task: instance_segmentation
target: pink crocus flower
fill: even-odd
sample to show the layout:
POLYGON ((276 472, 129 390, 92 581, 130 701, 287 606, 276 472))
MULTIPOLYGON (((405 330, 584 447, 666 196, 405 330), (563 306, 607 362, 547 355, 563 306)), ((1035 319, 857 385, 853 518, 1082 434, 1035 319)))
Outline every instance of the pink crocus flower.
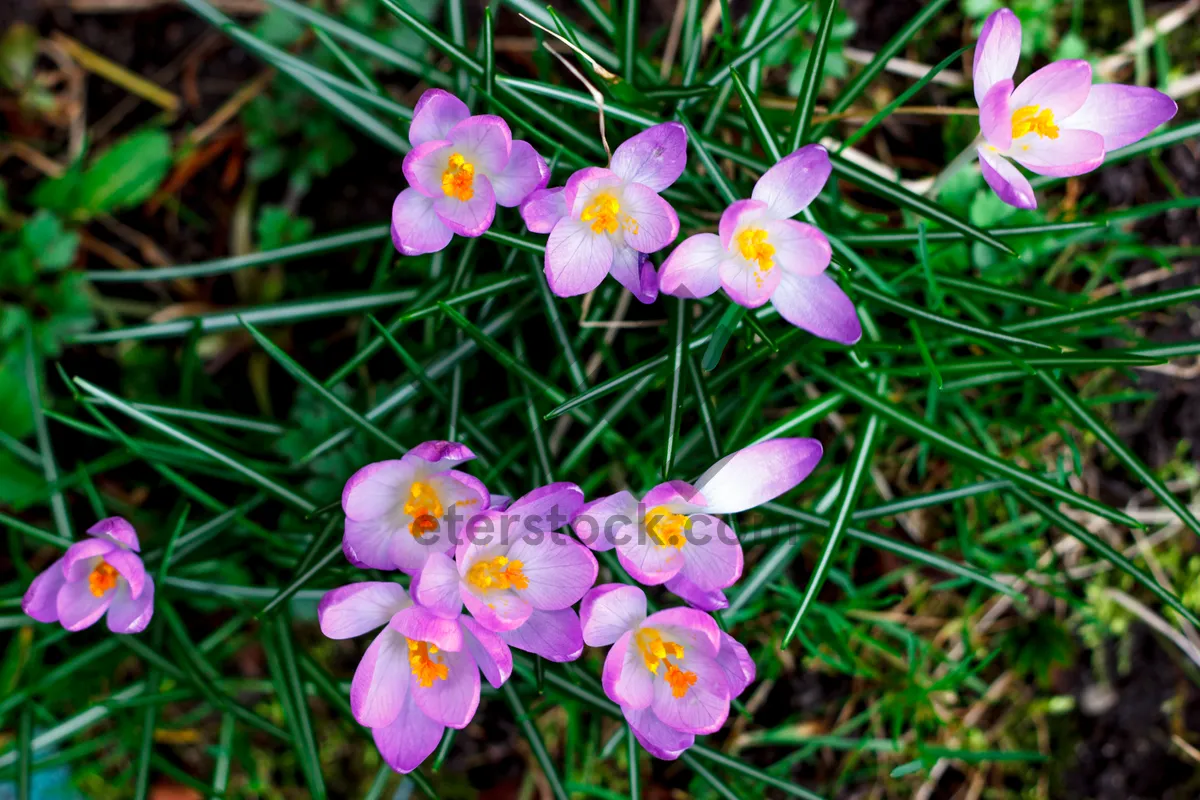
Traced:
POLYGON ((442 618, 413 603, 404 587, 390 582, 361 582, 329 591, 320 601, 318 615, 322 632, 331 639, 349 639, 386 625, 367 649, 353 677, 350 693, 351 708, 357 722, 370 728, 383 759, 395 770, 404 774, 416 768, 438 745, 446 727, 464 729, 474 716, 480 699, 480 672, 497 689, 512 675, 512 655, 506 643, 468 617, 442 618))
POLYGON ((584 294, 596 288, 609 273, 642 302, 651 303, 658 297, 658 278, 646 255, 663 249, 677 237, 680 223, 672 206, 658 194, 676 182, 686 165, 687 134, 682 124, 672 122, 655 125, 625 141, 613 152, 609 168, 589 167, 575 172, 563 188, 536 191, 521 207, 522 216, 531 232, 549 234, 546 246, 544 271, 552 291, 561 298, 584 294))
POLYGON ((985 22, 975 50, 973 72, 974 92, 980 111, 980 126, 985 143, 977 147, 984 179, 1005 203, 1025 210, 1037 207, 1033 187, 1008 159, 1012 159, 1036 174, 1054 177, 1070 177, 1090 172, 1101 165, 1107 152, 1134 143, 1174 116, 1178 107, 1168 95, 1148 87, 1113 84, 1092 84, 1092 68, 1086 60, 1058 60, 1036 71, 1014 89, 1013 76, 1020 56, 1022 31, 1019 20, 1012 11, 1004 7, 992 13, 985 22))
POLYGON ((632 577, 646 585, 663 584, 690 603, 711 610, 724 606, 723 590, 737 581, 743 569, 743 551, 734 531, 715 515, 739 513, 768 501, 792 489, 807 477, 822 457, 822 446, 816 439, 780 438, 751 445, 718 461, 692 485, 678 480, 654 486, 640 501, 627 490, 588 503, 580 508, 571 524, 579 538, 593 550, 605 551, 616 547, 619 561, 632 577))
POLYGON ((693 298, 706 297, 722 287, 734 302, 748 308, 758 308, 769 300, 785 320, 817 336, 851 346, 861 338, 861 327, 853 304, 834 279, 824 274, 831 261, 831 246, 823 233, 813 226, 792 219, 820 193, 832 170, 826 149, 814 143, 800 148, 771 167, 755 184, 751 199, 736 201, 727 208, 719 222, 719 234, 701 233, 689 237, 670 254, 663 266, 659 281, 664 294, 693 298))
POLYGON ((385 570, 398 569, 411 574, 420 570, 432 552, 447 553, 465 529, 465 520, 489 507, 489 492, 479 480, 454 468, 476 456, 465 445, 445 441, 429 441, 416 446, 399 459, 372 463, 360 469, 347 482, 342 493, 342 506, 346 516, 343 550, 348 560, 356 566, 385 570))
POLYGON ((605 660, 601 682, 608 697, 618 704, 641 745, 656 758, 673 760, 694 743, 695 735, 714 733, 725 723, 731 699, 738 696, 755 678, 755 664, 744 647, 729 635, 721 631, 712 616, 687 607, 670 608, 647 616, 646 596, 638 586, 606 584, 595 587, 582 601, 581 610, 584 642, 593 647, 612 645, 605 660))
POLYGON ((100 521, 87 530, 90 538, 73 543, 61 557, 34 579, 22 600, 22 611, 39 622, 59 622, 67 631, 79 631, 91 626, 107 613, 107 625, 111 632, 122 634, 140 633, 152 619, 155 587, 153 578, 146 571, 139 555, 140 546, 134 527, 122 517, 111 517, 100 521))
POLYGON ((414 584, 413 597, 419 603, 444 618, 456 618, 464 605, 481 625, 498 633, 510 645, 557 662, 573 661, 581 654, 583 645, 579 619, 572 607, 594 584, 598 570, 597 561, 589 550, 573 538, 552 533, 571 519, 583 502, 583 492, 572 483, 555 483, 535 490, 513 502, 505 511, 490 510, 472 519, 466 539, 458 545, 455 562, 442 553, 432 554, 414 584))
POLYGON ((496 206, 515 207, 548 182, 550 172, 544 160, 527 141, 513 139, 506 121, 495 115, 471 115, 463 101, 441 89, 429 89, 418 99, 408 136, 413 148, 406 156, 402 168, 410 186, 398 195, 392 209, 392 239, 398 251, 407 256, 439 251, 447 245, 454 234, 469 237, 480 237, 493 223, 496 206))

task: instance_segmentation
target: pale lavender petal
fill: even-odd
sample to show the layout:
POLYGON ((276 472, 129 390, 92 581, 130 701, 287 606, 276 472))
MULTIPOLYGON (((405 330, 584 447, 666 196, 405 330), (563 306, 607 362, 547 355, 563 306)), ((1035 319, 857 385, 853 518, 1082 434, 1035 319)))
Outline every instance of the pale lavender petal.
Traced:
POLYGON ((582 491, 576 484, 568 482, 557 482, 534 489, 511 503, 502 516, 510 517, 517 528, 516 536, 509 535, 510 543, 527 534, 541 534, 560 529, 573 518, 583 503, 584 496, 582 491))
POLYGON ((737 513, 753 508, 774 499, 795 487, 811 473, 821 459, 823 452, 821 442, 811 438, 778 438, 750 445, 722 458, 700 476, 696 484, 708 503, 707 511, 714 514, 737 513))
POLYGON ((1007 8, 1001 8, 990 15, 985 22, 975 48, 973 70, 974 93, 977 103, 982 104, 984 97, 997 82, 1012 78, 1019 60, 1021 48, 1021 25, 1015 14, 1007 8))
POLYGON ((664 293, 678 297, 699 298, 709 296, 720 287, 719 265, 728 257, 728 252, 722 245, 719 237, 711 233, 700 233, 686 239, 670 253, 663 265, 659 278, 660 288, 664 293))
POLYGON ((534 191, 520 207, 520 214, 528 229, 534 233, 547 234, 552 231, 556 223, 567 215, 568 211, 565 198, 565 191, 561 186, 550 189, 541 189, 534 191))
POLYGON ((735 302, 748 308, 757 308, 766 303, 779 285, 784 273, 781 269, 773 268, 761 269, 756 262, 749 262, 741 258, 723 261, 718 268, 722 286, 735 302))
POLYGON ((622 243, 614 246, 614 256, 610 274, 641 302, 647 304, 653 303, 658 295, 659 286, 658 277, 653 264, 646 255, 622 243))
POLYGON ((724 672, 731 692, 731 697, 737 697, 755 680, 756 672, 756 667, 746 648, 729 634, 722 631, 720 649, 715 660, 724 672))
POLYGON ((475 167, 477 177, 480 172, 488 176, 502 171, 506 166, 510 156, 512 145, 511 132, 506 122, 500 117, 493 115, 475 115, 464 120, 451 129, 446 138, 453 144, 455 150, 462 153, 475 167))
POLYGON ((427 462, 425 469, 429 472, 441 472, 477 458, 470 448, 460 443, 442 440, 430 440, 416 445, 406 453, 403 460, 407 462, 415 457, 427 462))
POLYGON ((1012 108, 1009 101, 1014 86, 1011 78, 996 82, 980 104, 980 126, 981 132, 988 143, 1001 151, 1008 149, 1012 142, 1012 108))
POLYGON ((587 593, 581 603, 580 614, 584 640, 589 646, 600 647, 613 644, 623 634, 636 628, 646 617, 646 596, 639 587, 623 584, 611 583, 597 586, 587 593))
POLYGON ((587 167, 578 170, 569 177, 564 187, 564 200, 571 216, 578 218, 597 193, 607 190, 614 191, 623 183, 622 179, 609 169, 597 167, 587 167))
POLYGON ((709 734, 719 730, 727 718, 729 709, 730 691, 724 671, 711 657, 693 657, 689 654, 684 660, 684 668, 696 676, 696 682, 690 686, 682 697, 675 697, 671 685, 665 680, 654 681, 654 696, 651 706, 657 717, 666 725, 680 731, 696 734, 709 734))
POLYGON ((1115 84, 1099 84, 1091 86, 1087 99, 1079 110, 1059 123, 1062 128, 1088 130, 1098 133, 1103 137, 1106 152, 1132 144, 1175 116, 1178 106, 1169 96, 1153 88, 1115 84))
POLYGON ((613 262, 613 246, 611 240, 606 234, 593 232, 591 225, 574 218, 564 218, 555 225, 547 241, 544 271, 551 289, 557 296, 566 297, 584 294, 596 288, 608 273, 613 262))
POLYGON ((617 548, 618 559, 624 569, 638 582, 650 586, 662 584, 678 574, 683 567, 683 556, 680 550, 672 546, 657 544, 644 530, 639 530, 636 539, 617 548))
MULTIPOLYGON (((388 569, 398 569, 412 576, 423 569, 430 556, 436 553, 446 553, 452 546, 439 521, 439 527, 432 530, 422 531, 419 537, 413 535, 407 521, 402 527, 394 530, 388 543, 387 558, 392 566, 388 569)), ((406 521, 412 518, 405 516, 406 521)))
POLYGON ((360 724, 369 727, 386 726, 392 722, 400 712, 409 684, 410 667, 408 646, 404 636, 388 626, 378 634, 366 651, 353 676, 350 691, 350 705, 355 718, 360 724))
POLYGON ((1053 177, 1069 177, 1084 174, 1098 168, 1103 161, 1105 153, 1104 139, 1099 133, 1083 130, 1061 130, 1057 138, 1042 138, 1035 134, 1030 134, 1014 142, 1011 152, 1012 158, 1034 173, 1053 177))
POLYGON ((751 195, 753 199, 764 202, 772 215, 778 218, 789 218, 806 208, 824 187, 831 173, 831 163, 826 149, 818 144, 810 144, 802 147, 782 159, 765 173, 755 185, 751 195))
POLYGON ((685 128, 679 122, 666 122, 649 128, 625 141, 613 152, 610 166, 612 170, 626 182, 644 184, 659 193, 672 185, 682 173, 686 165, 687 137, 685 128))
POLYGON ((481 687, 480 671, 472 655, 465 650, 461 652, 441 652, 436 655, 447 667, 448 673, 446 679, 434 679, 430 686, 420 686, 414 674, 410 681, 410 689, 419 708, 434 721, 455 729, 464 729, 473 717, 478 707, 481 687))
POLYGON ((116 593, 112 590, 105 591, 99 598, 91 593, 87 579, 72 582, 68 581, 60 588, 56 598, 56 611, 59 622, 69 631, 78 631, 86 628, 95 623, 108 609, 116 593))
POLYGON ((702 590, 688 579, 682 573, 666 583, 665 588, 694 608, 709 612, 721 610, 729 607, 729 600, 721 590, 706 591, 702 590))
POLYGON ((430 554, 418 576, 414 578, 412 596, 416 602, 437 616, 448 619, 458 618, 462 608, 459 573, 451 559, 442 553, 435 552, 430 554))
POLYGON ((734 239, 735 234, 742 228, 767 218, 767 206, 765 202, 754 199, 736 201, 727 207, 719 220, 718 231, 722 248, 731 254, 737 251, 734 239))
POLYGON ((59 558, 48 566, 44 571, 34 578, 22 599, 22 611, 39 622, 50 623, 58 621, 57 596, 66 581, 62 564, 64 558, 59 558))
POLYGON ((664 634, 671 633, 664 638, 682 637, 689 632, 695 636, 687 637, 687 642, 698 650, 699 654, 709 658, 715 657, 720 647, 720 629, 713 617, 706 613, 689 607, 677 606, 656 612, 645 619, 641 627, 664 629, 664 634))
POLYGON ((847 345, 853 345, 861 338, 862 330, 854 305, 835 280, 826 273, 805 277, 785 273, 771 298, 772 304, 785 320, 819 337, 847 345))
POLYGON ((399 583, 367 581, 354 583, 331 590, 323 596, 318 606, 317 613, 321 631, 327 637, 333 639, 346 639, 358 636, 384 625, 397 613, 412 604, 408 592, 399 583))
POLYGON ((743 567, 743 552, 735 534, 722 520, 706 514, 690 516, 691 527, 687 537, 688 541, 681 549, 684 562, 679 574, 694 584, 703 591, 715 591, 727 588, 732 585, 740 578, 743 567))
POLYGON ((567 608, 554 611, 534 610, 526 622, 512 631, 502 632, 497 635, 511 646, 557 663, 575 661, 581 654, 584 646, 580 621, 574 610, 567 608))
POLYGON ((105 555, 106 562, 115 569, 125 580, 129 585, 131 596, 136 600, 141 596, 144 585, 148 578, 144 565, 140 557, 131 551, 117 549, 105 555))
POLYGON ((140 551, 140 544, 135 530, 129 522, 121 517, 109 517, 98 522, 85 531, 90 535, 96 537, 105 537, 134 551, 140 551))
POLYGON ((989 147, 984 146, 977 149, 980 159, 981 172, 985 180, 1002 201, 1017 208, 1032 209, 1037 205, 1033 189, 1029 182, 1012 163, 989 147))
POLYGON ((145 629, 153 616, 155 589, 153 577, 146 574, 140 594, 136 597, 132 596, 129 584, 123 581, 119 583, 107 614, 106 623, 110 631, 117 634, 132 634, 139 633, 145 629))
POLYGON ((407 188, 397 196, 392 209, 391 235, 394 246, 403 255, 411 256, 432 253, 444 249, 453 238, 453 231, 438 218, 434 208, 434 201, 412 188, 407 188))
POLYGON ((441 618, 421 606, 412 605, 395 614, 389 622, 387 630, 392 630, 413 641, 421 641, 435 644, 441 651, 458 652, 463 649, 463 633, 458 620, 441 618))
POLYGON ((638 522, 638 501, 629 491, 623 491, 586 503, 578 508, 571 522, 572 529, 580 540, 591 549, 600 552, 611 550, 623 529, 638 522))
POLYGON ((86 578, 98 564, 97 559, 119 549, 118 545, 109 540, 92 538, 78 541, 68 547, 61 560, 63 573, 68 581, 76 581, 86 578))
POLYGON ((1014 111, 1030 106, 1042 109, 1048 108, 1052 110, 1056 122, 1069 117, 1083 106, 1088 96, 1091 85, 1091 65, 1085 60, 1063 60, 1054 62, 1036 71, 1018 85, 1009 100, 1010 108, 1014 111))
POLYGON ((602 673, 602 684, 606 694, 610 699, 625 707, 641 709, 650 705, 653 699, 655 674, 649 670, 635 642, 636 631, 627 631, 614 644, 607 654, 602 673))
POLYGON ((388 725, 372 729, 372 736, 384 761, 395 771, 404 774, 417 769, 424 760, 437 749, 446 727, 431 719, 417 706, 412 692, 406 694, 397 717, 388 725))
POLYGON ((451 129, 456 125, 471 116, 467 106, 455 96, 441 89, 430 89, 422 94, 414 108, 413 118, 409 130, 409 141, 415 147, 434 139, 446 139, 451 129))
POLYGON ((434 200, 434 209, 438 219, 453 232, 466 237, 478 237, 489 228, 495 218, 496 199, 489 179, 484 175, 476 174, 473 183, 473 193, 470 199, 464 201, 455 196, 444 195, 434 200))
POLYGON ((464 603, 473 617, 486 628, 495 632, 511 631, 524 624, 532 614, 533 606, 510 590, 490 590, 484 593, 472 586, 468 585, 462 595, 464 603))
POLYGON ((391 570, 397 568, 390 554, 393 539, 398 539, 405 536, 412 538, 407 528, 396 528, 388 518, 383 516, 365 521, 358 521, 346 518, 342 546, 343 552, 349 562, 358 567, 385 570, 391 570))
POLYGON ((675 240, 679 232, 679 220, 673 207, 653 190, 643 184, 631 183, 624 187, 621 198, 621 212, 625 217, 622 227, 625 243, 641 253, 655 253, 675 240))
POLYGON ((505 207, 516 207, 525 201, 532 193, 545 187, 550 177, 550 172, 546 163, 531 145, 523 140, 514 140, 507 164, 502 171, 488 175, 498 204, 505 207))
POLYGON ((419 145, 404 156, 402 167, 403 173, 410 186, 428 198, 435 199, 444 196, 442 182, 444 173, 449 169, 449 160, 453 152, 451 143, 444 140, 434 140, 419 145))
MULTIPOLYGON (((507 640, 508 634, 498 634, 488 630, 471 617, 462 617, 460 621, 464 629, 464 640, 467 650, 475 661, 483 675, 494 688, 498 688, 510 677, 513 667, 513 658, 509 645, 514 643, 507 640)), ((526 625, 519 630, 530 627, 526 625)))
POLYGON ((525 589, 515 588, 514 593, 536 609, 553 611, 570 607, 580 600, 594 584, 598 571, 598 564, 594 555, 583 545, 573 539, 563 537, 559 542, 548 536, 535 543, 524 538, 514 543, 508 553, 509 562, 520 561, 528 584, 525 589))
POLYGON ((790 219, 764 221, 763 228, 767 234, 767 242, 774 247, 773 261, 775 267, 796 275, 807 276, 821 274, 828 266, 831 259, 831 246, 825 235, 814 226, 790 219))
POLYGON ((648 510, 658 506, 665 506, 675 513, 689 513, 693 511, 701 510, 707 506, 707 501, 704 497, 692 484, 678 480, 672 480, 657 485, 649 490, 643 498, 642 503, 643 507, 648 510))
POLYGON ((686 750, 694 744, 695 736, 669 727, 659 720, 651 708, 635 709, 623 707, 622 711, 638 741, 646 751, 656 758, 671 761, 675 760, 686 750))

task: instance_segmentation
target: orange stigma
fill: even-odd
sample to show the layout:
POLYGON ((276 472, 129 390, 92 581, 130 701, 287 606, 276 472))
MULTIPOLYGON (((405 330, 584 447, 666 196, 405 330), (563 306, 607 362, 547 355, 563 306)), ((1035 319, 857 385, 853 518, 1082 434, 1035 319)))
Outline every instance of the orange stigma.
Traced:
POLYGON ((409 652, 409 662, 412 670, 417 679, 420 686, 430 688, 435 680, 446 680, 448 676, 448 666, 435 658, 438 651, 437 646, 423 641, 417 641, 406 639, 409 652))
POLYGON ((646 530, 654 542, 661 547, 674 547, 678 549, 682 549, 686 541, 686 536, 691 524, 689 518, 685 515, 674 513, 663 506, 656 506, 648 511, 644 517, 646 530))
POLYGON ((473 164, 465 160, 464 156, 459 153, 454 153, 449 158, 447 168, 443 173, 442 180, 442 188, 445 195, 453 197, 464 202, 471 200, 474 194, 473 184, 475 173, 475 168, 473 164))
POLYGON ((403 507, 404 513, 414 517, 409 526, 409 531, 415 538, 419 538, 426 533, 437 530, 440 524, 439 520, 444 515, 444 509, 435 490, 428 484, 420 482, 413 482, 410 487, 410 495, 403 507))
POLYGON ((102 560, 91 572, 88 579, 89 589, 92 595, 98 598, 103 596, 107 592, 115 587, 118 581, 119 574, 115 568, 102 560))

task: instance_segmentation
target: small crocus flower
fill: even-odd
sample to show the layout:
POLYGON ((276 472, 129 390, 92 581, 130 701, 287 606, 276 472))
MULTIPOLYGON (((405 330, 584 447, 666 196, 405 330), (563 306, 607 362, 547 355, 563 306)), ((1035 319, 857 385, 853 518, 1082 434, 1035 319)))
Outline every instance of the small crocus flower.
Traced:
POLYGON ((618 704, 641 745, 655 757, 672 761, 693 744, 695 735, 713 733, 725 723, 731 702, 755 679, 755 664, 744 647, 721 630, 710 615, 687 607, 666 609, 647 616, 646 596, 639 587, 606 583, 591 590, 580 604, 584 642, 593 647, 612 645, 605 660, 601 682, 608 697, 618 704))
POLYGON ((679 230, 679 220, 672 206, 658 194, 677 181, 686 164, 687 134, 682 124, 672 122, 655 125, 625 141, 613 152, 609 168, 590 167, 579 170, 569 178, 565 187, 536 192, 522 205, 521 212, 528 228, 534 233, 548 233, 544 271, 552 291, 560 297, 580 295, 595 289, 609 273, 643 303, 652 303, 658 295, 658 278, 646 254, 657 252, 675 240, 679 230))
POLYGON ((107 613, 107 626, 112 632, 120 634, 138 633, 145 629, 152 617, 155 587, 152 576, 148 574, 138 553, 140 546, 136 532, 129 522, 119 517, 112 517, 100 521, 87 530, 90 538, 75 543, 31 583, 22 600, 22 611, 39 622, 59 622, 67 631, 79 631, 91 626, 107 613))
POLYGON ((489 493, 480 480, 454 468, 476 456, 464 445, 443 441, 430 441, 413 448, 399 459, 373 463, 359 470, 347 481, 342 494, 342 506, 346 517, 343 550, 348 560, 356 566, 385 570, 398 569, 411 574, 420 570, 431 553, 449 551, 465 526, 465 520, 490 506, 489 493))
POLYGON ((458 545, 455 562, 442 553, 432 554, 414 584, 413 598, 432 612, 447 619, 456 617, 464 605, 481 625, 500 634, 508 644, 560 663, 578 658, 583 646, 579 620, 572 608, 594 584, 598 570, 597 560, 587 548, 569 536, 553 535, 553 531, 567 523, 583 503, 583 492, 572 483, 558 483, 539 488, 516 500, 505 511, 490 510, 472 519, 466 539, 458 545))
POLYGON ((414 148, 404 158, 403 169, 410 186, 395 199, 392 212, 392 239, 398 251, 407 256, 441 251, 455 234, 468 237, 480 237, 493 223, 496 206, 515 207, 548 182, 550 172, 544 160, 527 141, 513 140, 506 121, 494 115, 470 115, 466 105, 451 93, 431 88, 421 96, 415 108, 408 139, 414 148))
POLYGON ((350 692, 351 709, 358 723, 370 728, 383 759, 398 773, 412 772, 438 745, 446 727, 462 729, 472 720, 480 699, 480 672, 496 689, 508 679, 512 670, 511 650, 499 637, 468 617, 444 619, 411 602, 407 591, 397 583, 364 581, 328 591, 319 604, 318 615, 322 632, 331 639, 352 638, 386 625, 366 651, 353 677, 350 692))
POLYGON ((853 304, 834 279, 825 274, 831 259, 831 247, 825 235, 814 226, 791 219, 810 204, 823 188, 832 170, 826 148, 813 144, 802 147, 770 168, 755 184, 751 199, 736 201, 727 208, 719 221, 719 234, 701 233, 689 237, 670 254, 663 266, 659 283, 664 293, 682 297, 706 297, 722 287, 734 302, 748 308, 758 308, 769 300, 784 319, 816 336, 849 345, 861 339, 861 326, 853 304))
POLYGON ((1012 159, 1036 174, 1054 177, 1070 177, 1092 171, 1101 165, 1107 152, 1134 143, 1174 116, 1178 107, 1168 95, 1148 87, 1108 84, 1092 85, 1092 68, 1086 60, 1058 60, 1036 71, 1014 89, 1013 76, 1020 56, 1022 31, 1019 20, 1011 10, 1003 8, 992 13, 985 22, 975 50, 973 72, 974 92, 980 111, 980 127, 985 143, 977 148, 985 180, 1005 203, 1024 210, 1037 207, 1032 186, 1008 159, 1012 159))
POLYGON ((593 550, 605 551, 616 547, 619 561, 632 577, 646 585, 666 584, 688 602, 713 611, 725 602, 720 590, 729 587, 740 577, 743 565, 743 551, 733 530, 715 515, 737 513, 755 507, 792 489, 807 477, 822 457, 822 447, 816 439, 782 438, 751 445, 720 460, 700 477, 694 486, 680 480, 661 484, 650 490, 640 502, 627 490, 590 502, 580 508, 571 524, 579 538, 593 550))

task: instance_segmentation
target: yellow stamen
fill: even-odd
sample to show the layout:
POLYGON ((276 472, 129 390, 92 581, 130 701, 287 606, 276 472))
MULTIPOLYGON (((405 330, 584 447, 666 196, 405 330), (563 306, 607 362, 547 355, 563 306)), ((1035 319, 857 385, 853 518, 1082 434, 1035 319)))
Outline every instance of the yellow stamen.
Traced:
POLYGON ((773 257, 776 248, 768 242, 768 235, 765 230, 758 228, 747 228, 739 233, 736 237, 736 242, 742 256, 749 261, 755 262, 760 270, 770 270, 773 266, 773 257))
POLYGON ((106 592, 114 588, 118 582, 119 572, 105 561, 101 561, 91 572, 88 579, 89 589, 92 595, 98 598, 103 596, 106 592))
POLYGON ((436 645, 422 641, 417 641, 406 639, 409 652, 409 660, 411 668, 418 680, 419 685, 426 688, 431 687, 435 680, 446 680, 448 676, 448 666, 433 657, 438 651, 436 645))
POLYGON ((689 688, 697 682, 697 676, 693 672, 682 670, 667 661, 667 671, 664 677, 667 683, 671 686, 672 694, 675 698, 683 698, 687 693, 689 688))
POLYGON ((473 164, 465 160, 464 156, 458 153, 454 153, 450 156, 447 169, 443 172, 442 181, 442 188, 445 195, 454 197, 463 202, 471 200, 474 194, 473 185, 475 169, 473 164))
POLYGON ((403 507, 404 512, 414 518, 409 525, 410 534, 418 538, 431 531, 437 530, 439 523, 444 511, 436 492, 430 485, 420 482, 413 482, 410 487, 410 495, 403 507))
POLYGON ((648 511, 644 517, 646 530, 650 537, 658 546, 682 549, 686 541, 686 536, 691 524, 690 519, 685 515, 674 513, 663 506, 656 506, 648 511))
POLYGON ((504 590, 512 588, 521 589, 527 589, 529 585, 528 578, 522 573, 523 563, 519 560, 510 560, 504 556, 498 556, 492 559, 481 561, 475 564, 468 570, 467 581, 474 586, 484 591, 493 590, 504 590))
POLYGON ((582 221, 592 223, 591 227, 594 233, 605 232, 611 234, 616 233, 621 224, 620 215, 620 205, 616 198, 607 193, 601 193, 593 198, 592 204, 585 208, 580 217, 582 221))
POLYGON ((690 687, 696 683, 697 677, 693 672, 685 670, 670 662, 668 658, 680 659, 684 658, 684 648, 678 643, 663 640, 661 632, 653 628, 641 628, 636 633, 634 639, 646 666, 653 674, 659 675, 659 665, 665 665, 666 669, 662 677, 671 687, 673 697, 683 698, 690 687))
POLYGON ((1012 114, 1012 139, 1018 139, 1032 132, 1043 138, 1057 139, 1059 135, 1059 129, 1055 123, 1053 111, 1049 108, 1039 110, 1040 106, 1030 105, 1019 108, 1012 114))

